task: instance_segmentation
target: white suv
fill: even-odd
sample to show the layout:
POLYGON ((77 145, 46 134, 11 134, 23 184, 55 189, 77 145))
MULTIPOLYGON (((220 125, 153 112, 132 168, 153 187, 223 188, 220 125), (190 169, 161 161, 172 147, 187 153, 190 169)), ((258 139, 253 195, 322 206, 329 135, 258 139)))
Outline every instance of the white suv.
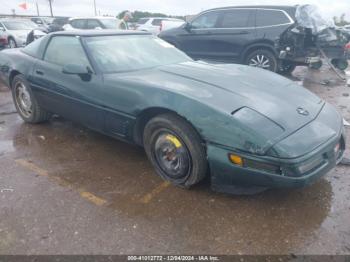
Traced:
POLYGON ((157 35, 159 34, 161 30, 161 26, 163 21, 169 21, 180 22, 184 23, 184 21, 180 19, 163 17, 151 17, 147 18, 143 18, 139 19, 136 26, 136 30, 151 32, 152 34, 157 35))

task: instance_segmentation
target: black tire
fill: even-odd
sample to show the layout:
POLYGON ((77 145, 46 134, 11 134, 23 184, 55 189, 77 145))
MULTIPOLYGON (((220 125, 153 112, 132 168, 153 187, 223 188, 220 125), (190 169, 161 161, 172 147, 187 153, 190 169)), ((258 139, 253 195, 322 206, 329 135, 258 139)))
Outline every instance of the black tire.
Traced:
POLYGON ((247 54, 249 55, 246 56, 245 63, 247 65, 261 68, 275 72, 277 72, 278 68, 278 65, 276 56, 271 51, 264 49, 257 49, 247 54))
POLYGON ((9 36, 8 43, 9 48, 17 48, 18 47, 16 42, 14 38, 10 37, 9 36))
POLYGON ((51 115, 50 113, 40 107, 35 98, 31 90, 28 82, 23 75, 17 75, 13 80, 11 86, 12 95, 14 103, 18 113, 25 122, 34 124, 44 122, 50 119, 51 115), (24 105, 25 104, 20 102, 24 100, 28 102, 24 105))
POLYGON ((188 188, 200 182, 200 181, 206 177, 208 165, 206 157, 206 151, 200 136, 188 122, 177 115, 168 113, 160 115, 153 118, 146 124, 143 135, 143 142, 146 153, 156 171, 163 179, 168 181, 175 185, 186 188, 188 188), (172 161, 175 161, 177 169, 170 170, 169 166, 173 165, 172 161), (168 155, 170 152, 172 159, 169 159, 168 155), (170 146, 173 150, 168 150, 170 146))
POLYGON ((289 75, 295 70, 296 66, 296 64, 292 62, 286 61, 281 61, 280 64, 279 68, 278 73, 285 75, 289 75))
POLYGON ((331 62, 333 65, 334 66, 340 70, 344 71, 345 70, 347 69, 348 65, 348 63, 346 59, 332 59, 331 62))

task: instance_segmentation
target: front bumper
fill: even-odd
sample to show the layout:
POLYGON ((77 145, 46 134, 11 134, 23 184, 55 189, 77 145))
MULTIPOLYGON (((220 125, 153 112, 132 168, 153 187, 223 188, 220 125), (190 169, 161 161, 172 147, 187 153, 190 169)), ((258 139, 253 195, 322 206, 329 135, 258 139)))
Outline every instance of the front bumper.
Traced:
POLYGON ((305 164, 321 158, 322 160, 319 165, 303 173, 299 173, 295 171, 295 176, 281 172, 281 174, 275 174, 264 171, 235 165, 230 162, 227 155, 234 152, 230 149, 218 145, 210 144, 207 145, 207 151, 211 173, 211 184, 214 191, 229 193, 235 192, 237 186, 249 187, 278 188, 284 188, 303 187, 313 182, 327 173, 337 165, 342 159, 345 148, 345 140, 344 129, 343 127, 341 133, 326 142, 308 154, 298 158, 290 159, 280 159, 269 157, 263 157, 255 156, 239 153, 244 158, 271 164, 277 165, 286 170, 297 170, 301 166, 305 164), (338 143, 341 143, 341 150, 337 155, 334 149, 338 143))

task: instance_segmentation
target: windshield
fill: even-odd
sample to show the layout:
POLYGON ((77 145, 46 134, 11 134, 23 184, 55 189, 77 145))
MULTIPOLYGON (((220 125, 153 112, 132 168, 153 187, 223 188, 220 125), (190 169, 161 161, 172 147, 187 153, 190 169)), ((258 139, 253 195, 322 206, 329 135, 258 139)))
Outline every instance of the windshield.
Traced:
POLYGON ((31 30, 37 27, 35 26, 37 25, 32 25, 35 24, 28 21, 23 22, 21 21, 5 21, 7 22, 3 22, 3 23, 7 29, 8 30, 31 30))
POLYGON ((120 22, 116 19, 99 19, 102 24, 107 28, 105 29, 118 29, 119 23, 120 22))
POLYGON ((174 64, 188 61, 192 61, 189 57, 168 43, 156 37, 149 35, 117 35, 115 36, 109 36, 87 37, 85 39, 88 48, 101 71, 105 73, 111 73, 144 69, 170 64, 174 64))

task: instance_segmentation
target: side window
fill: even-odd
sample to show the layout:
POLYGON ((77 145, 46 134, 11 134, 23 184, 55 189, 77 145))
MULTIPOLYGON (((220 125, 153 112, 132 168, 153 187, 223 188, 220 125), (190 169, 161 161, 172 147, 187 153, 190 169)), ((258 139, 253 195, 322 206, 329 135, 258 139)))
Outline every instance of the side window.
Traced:
POLYGON ((153 19, 152 24, 152 25, 156 26, 160 26, 162 21, 162 19, 153 19))
POLYGON ((42 37, 32 42, 28 45, 27 45, 21 50, 25 53, 33 57, 38 57, 38 54, 41 46, 42 40, 43 42, 44 37, 42 37))
POLYGON ((87 19, 87 24, 85 28, 88 29, 95 29, 99 27, 102 28, 102 27, 98 21, 94 19, 89 19, 88 21, 87 19))
POLYGON ((290 23, 290 21, 288 17, 287 17, 285 13, 279 10, 264 10, 258 9, 257 11, 256 22, 256 26, 258 27, 269 26, 285 24, 290 23))
POLYGON ((72 63, 85 66, 89 66, 89 62, 83 49, 79 39, 73 36, 54 36, 49 43, 45 53, 44 60, 51 63, 58 65, 63 66, 67 64, 72 64, 72 63))
POLYGON ((254 10, 250 9, 233 9, 225 12, 220 26, 218 27, 225 28, 236 28, 253 27, 255 26, 254 19, 254 10))
POLYGON ((138 22, 136 23, 141 25, 142 24, 146 24, 147 23, 149 19, 147 18, 142 18, 138 20, 138 22))
POLYGON ((197 18, 194 19, 191 24, 194 29, 199 29, 214 28, 216 27, 219 16, 219 12, 215 12, 213 11, 201 15, 197 18))
POLYGON ((79 19, 71 21, 72 28, 73 27, 79 29, 84 29, 85 27, 85 20, 83 19, 79 19))

